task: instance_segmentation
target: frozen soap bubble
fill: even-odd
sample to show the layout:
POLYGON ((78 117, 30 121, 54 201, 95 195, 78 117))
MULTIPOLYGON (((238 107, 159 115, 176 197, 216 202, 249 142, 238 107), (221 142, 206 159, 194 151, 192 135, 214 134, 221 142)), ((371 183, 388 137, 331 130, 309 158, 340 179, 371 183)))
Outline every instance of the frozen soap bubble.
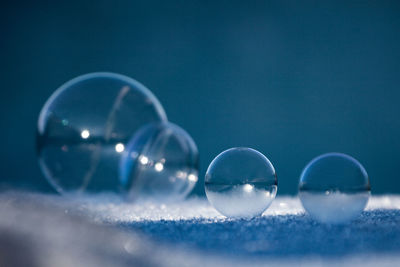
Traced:
POLYGON ((168 122, 161 123, 153 123, 143 127, 131 140, 127 146, 121 161, 120 170, 120 175, 121 183, 129 190, 129 194, 132 199, 144 201, 167 202, 182 200, 189 194, 195 185, 198 179, 198 151, 195 143, 189 135, 182 129, 176 125, 168 122))
POLYGON ((232 148, 225 151, 218 155, 210 164, 206 173, 205 180, 205 189, 207 197, 210 202, 220 213, 228 217, 236 217, 249 218, 261 215, 269 206, 275 197, 277 190, 277 179, 274 167, 268 159, 262 154, 254 149, 253 148, 232 148))
POLYGON ((349 221, 357 217, 364 209, 368 201, 370 194, 370 185, 368 175, 363 166, 355 159, 347 155, 339 153, 327 153, 315 158, 306 166, 301 175, 299 186, 299 197, 306 211, 314 218, 322 222, 335 224, 349 221))
POLYGON ((40 166, 46 178, 59 193, 84 192, 120 192, 122 188, 118 176, 120 158, 130 137, 140 128, 148 123, 167 120, 164 110, 154 95, 146 88, 135 80, 122 75, 111 73, 93 73, 77 77, 69 81, 56 90, 47 101, 41 111, 38 123, 37 146, 40 166))

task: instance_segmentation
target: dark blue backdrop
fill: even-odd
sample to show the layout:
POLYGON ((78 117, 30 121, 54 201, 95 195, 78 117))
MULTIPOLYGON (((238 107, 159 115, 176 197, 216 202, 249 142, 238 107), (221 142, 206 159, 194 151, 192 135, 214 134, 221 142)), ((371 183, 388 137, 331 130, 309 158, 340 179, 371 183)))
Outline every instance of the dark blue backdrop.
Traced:
MULTIPOLYGON (((138 2, 130 1, 21 1, 3 1, 0 10, 1 126, 0 137, 1 179, 3 186, 51 190, 38 170, 34 148, 34 136, 38 114, 47 97, 62 83, 80 74, 96 71, 110 71, 125 74, 142 82, 156 94, 164 106, 170 120, 184 127, 197 142, 201 155, 201 171, 203 175, 210 161, 221 151, 233 146, 249 146, 259 150, 270 158, 278 173, 278 192, 282 194, 296 194, 298 177, 305 164, 320 153, 335 151, 347 153, 359 159, 370 175, 374 193, 400 193, 399 167, 400 163, 400 121, 399 117, 400 81, 400 5, 398 1, 287 1, 147 1, 138 2)), ((202 179, 195 191, 202 194, 202 179)))

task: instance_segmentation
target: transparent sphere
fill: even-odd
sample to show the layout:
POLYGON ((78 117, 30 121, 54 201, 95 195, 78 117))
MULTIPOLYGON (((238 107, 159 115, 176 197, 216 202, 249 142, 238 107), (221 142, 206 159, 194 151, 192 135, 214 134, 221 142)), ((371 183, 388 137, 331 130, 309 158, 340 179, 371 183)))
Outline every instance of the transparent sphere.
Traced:
POLYGON ((127 142, 137 130, 148 123, 167 120, 164 110, 154 95, 146 88, 135 80, 122 75, 111 73, 93 73, 80 76, 69 81, 56 90, 47 101, 41 111, 38 123, 37 142, 37 147, 40 166, 45 176, 59 193, 78 192, 98 192, 105 191, 118 192, 123 189, 119 181, 118 175, 120 158, 127 142))
POLYGON ((343 223, 351 220, 357 217, 364 209, 368 201, 370 194, 370 185, 368 175, 363 166, 355 159, 345 154, 337 153, 327 153, 315 158, 306 166, 301 175, 299 186, 299 197, 306 211, 314 218, 322 222, 335 224, 336 223, 343 223))
POLYGON ((143 127, 131 140, 127 146, 121 161, 120 170, 120 176, 121 182, 129 191, 130 197, 137 200, 156 201, 176 201, 184 199, 191 191, 195 185, 198 179, 198 168, 199 162, 198 155, 198 151, 195 143, 189 135, 183 129, 176 125, 168 122, 161 123, 153 123, 143 127))
POLYGON ((269 206, 275 197, 277 190, 277 179, 274 167, 268 159, 262 154, 254 149, 253 148, 232 148, 225 151, 218 155, 210 164, 206 173, 205 180, 205 190, 208 199, 215 208, 222 214, 228 217, 241 217, 248 218, 261 215, 269 206))

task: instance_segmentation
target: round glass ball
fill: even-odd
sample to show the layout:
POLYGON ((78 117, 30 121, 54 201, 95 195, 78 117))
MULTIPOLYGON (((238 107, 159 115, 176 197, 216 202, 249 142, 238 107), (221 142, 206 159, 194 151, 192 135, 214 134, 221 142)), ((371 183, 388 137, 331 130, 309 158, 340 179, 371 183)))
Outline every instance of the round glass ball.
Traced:
POLYGON ((335 224, 347 222, 359 216, 364 209, 368 201, 370 194, 370 184, 368 174, 362 165, 354 158, 345 154, 339 153, 328 153, 319 156, 312 160, 304 169, 300 177, 299 190, 299 197, 305 210, 314 218, 321 222, 335 224))
POLYGON ((69 81, 56 90, 47 101, 41 111, 38 122, 37 141, 37 148, 40 166, 46 178, 59 193, 94 192, 119 192, 123 190, 118 177, 120 159, 127 143, 133 134, 140 128, 149 123, 167 120, 166 114, 158 100, 148 89, 138 82, 128 77, 113 73, 92 73, 77 77, 69 81))
POLYGON ((192 190, 198 179, 199 160, 197 147, 195 143, 188 133, 178 126, 168 122, 154 123, 145 126, 136 133, 127 146, 121 161, 120 170, 120 178, 121 182, 129 192, 130 198, 134 200, 160 202, 172 202, 184 199, 192 190))
POLYGON ((215 209, 225 216, 230 217, 249 218, 261 215, 270 205, 274 199, 277 191, 277 179, 275 169, 269 160, 262 153, 250 148, 241 147, 237 148, 232 148, 225 151, 220 154, 211 162, 206 173, 205 180, 205 190, 208 199, 215 209))

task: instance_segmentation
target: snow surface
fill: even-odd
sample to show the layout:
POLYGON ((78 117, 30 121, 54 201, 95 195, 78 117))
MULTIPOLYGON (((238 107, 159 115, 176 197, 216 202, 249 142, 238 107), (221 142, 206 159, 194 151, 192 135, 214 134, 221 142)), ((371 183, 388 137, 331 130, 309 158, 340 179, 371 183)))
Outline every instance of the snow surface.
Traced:
POLYGON ((304 265, 309 266, 331 265, 366 266, 391 266, 400 264, 400 196, 380 196, 371 198, 366 209, 358 219, 345 225, 327 225, 316 222, 305 213, 298 198, 290 197, 277 197, 267 211, 260 217, 252 219, 228 219, 216 212, 205 199, 190 199, 181 203, 162 204, 140 203, 127 203, 115 196, 66 197, 25 193, 2 193, 0 197, 0 266, 222 266, 304 265))

